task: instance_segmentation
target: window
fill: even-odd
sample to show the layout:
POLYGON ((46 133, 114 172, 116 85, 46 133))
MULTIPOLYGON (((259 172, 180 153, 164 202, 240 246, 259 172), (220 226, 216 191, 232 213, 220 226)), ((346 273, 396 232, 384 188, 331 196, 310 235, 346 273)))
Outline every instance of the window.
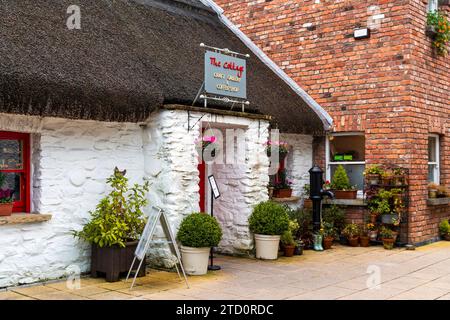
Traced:
POLYGON ((0 170, 6 177, 5 183, 2 188, 13 190, 14 205, 13 212, 30 212, 30 181, 29 136, 28 134, 20 133, 4 132, 0 131, 0 170))
POLYGON ((438 9, 439 5, 438 0, 429 0, 427 8, 428 13, 429 12, 434 12, 438 11, 438 9))
POLYGON ((326 140, 326 179, 331 181, 331 179, 338 165, 343 165, 349 178, 351 184, 356 186, 358 190, 362 190, 364 187, 364 178, 363 174, 365 167, 365 137, 363 133, 340 133, 329 136, 326 140))
POLYGON ((439 173, 439 161, 440 157, 439 144, 439 136, 437 135, 430 135, 428 138, 428 181, 431 182, 435 182, 433 183, 439 184, 440 180, 439 173))

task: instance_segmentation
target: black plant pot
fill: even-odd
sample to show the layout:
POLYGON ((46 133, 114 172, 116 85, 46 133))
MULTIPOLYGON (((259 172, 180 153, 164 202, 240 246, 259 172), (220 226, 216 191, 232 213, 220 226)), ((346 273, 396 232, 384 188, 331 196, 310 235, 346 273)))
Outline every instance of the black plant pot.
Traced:
POLYGON ((304 244, 298 244, 295 249, 294 251, 294 255, 301 255, 303 254, 304 244))
MULTIPOLYGON (((129 270, 133 261, 135 251, 139 241, 127 242, 125 248, 117 246, 100 248, 96 245, 92 245, 91 262, 91 277, 98 277, 101 275, 105 275, 107 282, 115 282, 119 281, 120 275, 125 275, 129 270)), ((145 276, 145 257, 141 269, 139 270, 138 277, 145 276)), ((137 269, 139 262, 138 259, 133 267, 133 270, 137 269)))
POLYGON ((339 241, 341 245, 348 245, 348 241, 347 237, 346 237, 342 235, 339 236, 339 241))

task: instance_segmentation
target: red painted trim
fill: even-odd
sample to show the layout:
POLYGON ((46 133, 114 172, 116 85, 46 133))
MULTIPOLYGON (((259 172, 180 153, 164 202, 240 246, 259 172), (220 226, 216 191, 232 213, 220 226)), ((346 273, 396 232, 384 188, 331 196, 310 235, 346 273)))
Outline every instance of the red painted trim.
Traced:
POLYGON ((200 198, 199 203, 201 213, 202 212, 206 212, 206 190, 205 186, 206 180, 206 166, 204 161, 202 161, 198 166, 200 182, 199 180, 199 194, 200 198))
POLYGON ((16 202, 14 204, 13 212, 25 212, 29 213, 31 208, 31 201, 30 197, 31 193, 30 191, 31 187, 30 156, 30 135, 26 133, 21 133, 0 131, 0 140, 19 140, 23 141, 23 168, 20 170, 0 170, 2 172, 14 172, 21 173, 22 201, 16 202))

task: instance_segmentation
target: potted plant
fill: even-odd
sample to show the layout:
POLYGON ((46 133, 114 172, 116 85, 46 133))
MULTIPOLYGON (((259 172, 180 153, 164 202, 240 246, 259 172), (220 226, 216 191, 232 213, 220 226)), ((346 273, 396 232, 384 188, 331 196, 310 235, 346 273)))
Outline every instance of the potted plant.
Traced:
POLYGON ((274 197, 279 198, 290 198, 292 195, 292 190, 291 186, 292 182, 289 178, 288 180, 287 176, 286 169, 284 169, 279 171, 277 180, 275 182, 274 189, 275 187, 274 193, 274 197))
POLYGON ((344 167, 340 164, 336 169, 332 178, 331 185, 331 189, 333 190, 334 194, 337 199, 356 199, 357 191, 354 187, 350 185, 350 182, 344 167))
POLYGON ((435 183, 429 183, 428 188, 428 197, 431 198, 437 198, 437 194, 439 187, 439 185, 435 183))
POLYGON ((450 23, 446 16, 444 12, 438 11, 429 12, 427 16, 427 23, 426 34, 433 39, 433 45, 439 55, 446 56, 448 52, 447 46, 450 40, 450 23))
MULTIPOLYGON (((138 240, 146 224, 146 218, 143 213, 143 209, 148 203, 146 197, 146 193, 149 189, 148 181, 141 185, 136 184, 130 188, 126 176, 126 171, 119 171, 116 167, 114 173, 107 179, 107 183, 111 186, 112 190, 107 196, 101 199, 95 210, 90 212, 91 220, 85 225, 81 231, 73 231, 74 236, 82 239, 92 244, 91 261, 91 272, 92 276, 96 277, 101 273, 106 273, 106 281, 111 282, 118 281, 120 273, 127 272, 132 263, 135 251, 138 244, 138 240)), ((143 267, 138 274, 141 276, 146 275, 143 267)))
POLYGON ((294 251, 294 255, 302 255, 303 253, 304 247, 305 245, 303 241, 301 240, 296 240, 296 246, 294 251))
POLYGON ((323 222, 322 226, 323 230, 323 248, 326 250, 331 249, 334 240, 337 236, 337 233, 335 228, 333 224, 329 222, 323 222))
POLYGON ((377 239, 378 234, 378 230, 376 228, 375 224, 370 222, 371 223, 367 223, 366 227, 368 231, 368 234, 370 241, 376 241, 377 239))
POLYGON ((360 230, 357 224, 353 223, 349 224, 347 224, 343 230, 342 233, 348 240, 350 246, 355 247, 359 246, 358 245, 358 239, 360 232, 360 230))
POLYGON ((367 225, 363 225, 363 226, 361 229, 361 231, 359 237, 361 247, 369 247, 370 243, 370 239, 368 235, 368 232, 367 225))
POLYGON ((284 255, 287 257, 292 257, 294 254, 296 243, 293 238, 292 233, 288 230, 282 234, 282 235, 280 239, 282 244, 283 244, 284 255))
POLYGON ((282 160, 283 162, 289 151, 289 147, 288 143, 281 141, 275 141, 269 140, 266 144, 266 151, 268 158, 269 156, 270 158, 274 151, 278 150, 280 163, 282 160))
POLYGON ((388 170, 386 170, 381 173, 382 184, 387 186, 391 185, 392 180, 393 176, 393 175, 392 171, 388 170))
POLYGON ((289 227, 289 218, 286 209, 280 204, 270 201, 268 201, 259 203, 254 209, 249 219, 249 229, 255 235, 256 258, 272 260, 277 259, 278 248, 279 246, 280 237, 289 227))
POLYGON ((437 190, 437 198, 444 198, 448 197, 450 193, 449 192, 446 186, 440 185, 437 190))
POLYGON ((380 179, 381 175, 383 172, 382 168, 378 165, 371 165, 373 166, 368 166, 364 171, 364 173, 363 173, 370 185, 379 185, 380 183, 380 179))
POLYGON ((205 213, 192 213, 184 218, 181 223, 177 234, 177 238, 181 245, 182 260, 186 273, 192 275, 203 275, 207 273, 209 255, 211 248, 218 245, 222 237, 222 231, 220 226, 216 219, 205 213))
POLYGON ((393 171, 393 175, 392 180, 393 178, 393 184, 396 186, 401 186, 406 184, 405 179, 405 170, 402 168, 394 168, 393 171))
POLYGON ((450 223, 448 219, 444 219, 439 225, 439 230, 440 234, 444 240, 445 239, 446 241, 450 241, 450 223))
POLYGON ((383 247, 388 250, 393 249, 395 241, 394 234, 392 230, 384 226, 383 226, 380 231, 380 236, 383 242, 383 247))
POLYGON ((305 209, 309 209, 312 208, 313 202, 312 204, 312 200, 310 198, 310 186, 309 184, 305 184, 303 188, 303 192, 304 198, 303 206, 305 209))
POLYGON ((1 172, 0 173, 0 216, 11 216, 13 209, 13 190, 7 189, 3 189, 1 188, 5 185, 6 175, 1 172))

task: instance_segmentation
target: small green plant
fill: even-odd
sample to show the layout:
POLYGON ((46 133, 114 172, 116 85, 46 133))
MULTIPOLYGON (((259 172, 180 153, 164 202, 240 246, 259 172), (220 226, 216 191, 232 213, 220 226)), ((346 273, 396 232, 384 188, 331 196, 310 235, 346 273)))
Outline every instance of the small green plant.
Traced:
POLYGON ((183 246, 196 248, 213 247, 218 245, 222 237, 222 231, 220 226, 216 219, 205 213, 192 213, 183 219, 181 223, 177 234, 177 238, 183 246))
POLYGON ((351 185, 347 174, 345 168, 341 165, 339 165, 336 169, 332 178, 331 185, 331 189, 336 190, 343 190, 343 191, 347 190, 351 190, 353 189, 351 185))
POLYGON ((323 209, 323 215, 322 220, 327 223, 332 224, 338 233, 342 231, 345 226, 345 212, 340 206, 336 205, 330 205, 332 206, 323 209))
POLYGON ((374 174, 382 175, 383 171, 383 169, 378 165, 370 165, 372 166, 368 166, 364 171, 364 175, 374 174))
POLYGON ((444 12, 438 11, 428 13, 427 18, 427 25, 433 27, 436 33, 435 37, 433 41, 433 45, 436 49, 438 54, 442 56, 446 56, 448 54, 448 50, 447 46, 450 40, 450 23, 446 16, 444 12))
POLYGON ((443 236, 450 235, 450 224, 448 219, 443 219, 439 225, 439 231, 442 237, 443 236))
POLYGON ((390 202, 393 196, 392 192, 384 189, 380 189, 368 202, 368 206, 371 211, 374 212, 378 214, 391 214, 392 211, 390 202))
POLYGON ((392 239, 394 238, 394 234, 392 230, 384 226, 380 228, 380 237, 383 239, 392 239))
POLYGON ((81 231, 73 231, 74 236, 78 237, 90 243, 96 244, 100 247, 111 247, 117 245, 121 247, 125 247, 127 241, 138 240, 145 226, 146 220, 142 210, 148 203, 146 197, 146 193, 149 189, 148 181, 142 185, 135 184, 131 189, 128 185, 128 179, 125 177, 126 171, 120 171, 115 167, 113 175, 107 179, 107 183, 112 187, 112 191, 100 201, 95 210, 90 212, 91 216, 91 221, 85 225, 81 231))
POLYGON ((342 236, 343 235, 349 239, 353 238, 358 237, 360 233, 360 229, 358 225, 354 223, 350 223, 352 224, 347 224, 344 228, 342 232, 342 236))
POLYGON ((337 230, 336 229, 333 224, 334 223, 327 222, 323 222, 322 226, 323 232, 323 236, 326 238, 331 238, 336 239, 338 236, 337 230))
POLYGON ((310 184, 305 184, 303 187, 303 193, 305 197, 305 198, 309 198, 310 196, 310 184))
POLYGON ((249 227, 251 231, 255 234, 268 235, 281 235, 288 230, 289 226, 289 219, 287 211, 284 206, 272 201, 260 202, 254 209, 249 219, 249 227))
POLYGON ((282 234, 280 239, 282 244, 286 246, 289 246, 296 245, 296 243, 293 237, 291 232, 289 230, 287 231, 286 231, 282 234))

